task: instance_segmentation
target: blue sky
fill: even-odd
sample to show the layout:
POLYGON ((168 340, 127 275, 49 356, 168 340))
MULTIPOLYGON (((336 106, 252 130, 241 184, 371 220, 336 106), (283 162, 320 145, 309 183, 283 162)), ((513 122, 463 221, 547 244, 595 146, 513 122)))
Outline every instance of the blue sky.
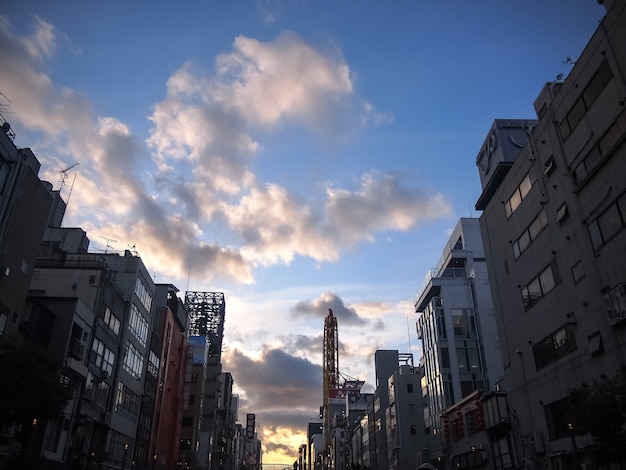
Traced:
POLYGON ((545 83, 572 69, 566 58, 577 59, 605 12, 595 0, 565 0, 513 2, 329 1, 296 0, 236 1, 203 0, 110 2, 9 0, 0 5, 0 86, 2 111, 17 135, 16 145, 32 148, 42 164, 40 176, 60 188, 61 170, 79 162, 68 174, 63 195, 72 193, 64 226, 82 226, 88 233, 94 250, 103 249, 111 238, 113 250, 134 246, 158 282, 172 282, 182 290, 218 290, 226 293, 225 369, 233 373, 245 412, 256 412, 269 461, 292 462, 306 426, 321 404, 321 344, 323 320, 329 307, 339 316, 340 371, 373 384, 373 352, 377 349, 398 349, 419 356, 412 300, 428 269, 436 264, 457 218, 479 215, 473 208, 481 190, 474 159, 494 118, 535 118, 532 103, 545 83))

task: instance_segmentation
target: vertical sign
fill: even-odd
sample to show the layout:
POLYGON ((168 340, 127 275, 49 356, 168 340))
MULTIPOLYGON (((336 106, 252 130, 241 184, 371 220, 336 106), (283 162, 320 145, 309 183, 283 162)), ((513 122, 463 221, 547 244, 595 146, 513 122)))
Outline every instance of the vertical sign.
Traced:
POLYGON ((247 414, 247 418, 245 435, 246 439, 250 440, 254 439, 255 427, 255 414, 247 414))

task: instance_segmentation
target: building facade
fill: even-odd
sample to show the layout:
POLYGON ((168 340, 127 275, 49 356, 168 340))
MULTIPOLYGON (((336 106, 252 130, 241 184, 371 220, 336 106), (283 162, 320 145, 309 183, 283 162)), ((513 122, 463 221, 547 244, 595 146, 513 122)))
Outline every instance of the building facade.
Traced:
POLYGON ((573 468, 583 462, 593 460, 593 436, 577 432, 569 410, 572 390, 615 376, 626 363, 626 215, 626 116, 625 49, 626 7, 623 2, 606 2, 607 14, 565 80, 547 83, 534 103, 538 118, 517 158, 512 162, 489 159, 499 142, 488 139, 477 160, 483 191, 476 208, 483 211, 480 220, 503 353, 505 381, 512 416, 510 428, 515 443, 498 450, 513 456, 515 445, 518 461, 511 464, 531 468, 548 465, 554 468, 573 468))
POLYGON ((436 268, 430 270, 416 296, 415 309, 419 316, 417 322, 418 338, 422 341, 424 373, 424 395, 428 397, 428 405, 424 410, 425 427, 430 439, 428 447, 431 451, 430 460, 447 456, 447 441, 443 431, 441 417, 448 408, 478 390, 488 390, 503 379, 501 354, 491 296, 483 246, 478 219, 461 218, 453 231, 436 268))

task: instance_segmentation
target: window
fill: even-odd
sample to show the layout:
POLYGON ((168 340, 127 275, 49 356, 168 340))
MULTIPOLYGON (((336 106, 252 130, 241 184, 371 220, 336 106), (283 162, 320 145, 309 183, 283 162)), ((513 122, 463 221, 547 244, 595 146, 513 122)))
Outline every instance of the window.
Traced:
POLYGON ((408 383, 407 386, 407 392, 409 393, 413 393, 413 385, 412 383, 408 383))
POLYGON ((553 440, 569 437, 570 435, 567 417, 569 409, 571 405, 568 398, 565 398, 545 406, 544 407, 544 412, 548 429, 549 440, 553 440))
POLYGON ((554 262, 543 270, 540 274, 521 289, 523 303, 526 310, 530 309, 534 305, 542 298, 550 292, 556 285, 555 273, 557 272, 557 269, 552 267, 557 263, 554 262))
POLYGON ((105 323, 114 334, 118 335, 120 327, 120 321, 111 311, 109 307, 105 307, 104 320, 105 323))
POLYGON ((147 370, 153 377, 157 378, 158 376, 160 364, 160 360, 159 358, 154 351, 150 350, 147 370))
POLYGON ((589 176, 613 151, 626 134, 626 111, 622 113, 592 148, 582 161, 577 165, 573 169, 574 182, 581 185, 589 176))
POLYGON ((149 292, 145 286, 139 276, 136 280, 135 293, 146 310, 149 314, 151 312, 152 298, 149 292))
POLYGON ((147 339, 148 331, 148 322, 142 315, 139 311, 136 305, 133 303, 131 307, 129 323, 129 330, 137 339, 141 345, 145 347, 147 339))
POLYGON ((555 160, 553 155, 551 155, 547 160, 544 165, 544 175, 546 176, 550 176, 553 172, 555 170, 556 166, 555 160))
POLYGON ((556 222, 560 224, 560 223, 566 219, 568 215, 569 215, 568 210, 566 203, 564 203, 564 204, 560 206, 556 213, 556 222))
POLYGON ((190 394, 189 397, 188 404, 191 406, 195 405, 196 400, 196 396, 194 394, 190 394))
POLYGON ((130 341, 127 344, 126 353, 124 358, 124 362, 123 366, 126 371, 134 378, 140 380, 142 375, 143 363, 143 357, 130 341))
POLYGON ((533 353, 536 369, 540 370, 562 358, 577 350, 577 346, 574 331, 574 326, 569 324, 564 327, 559 329, 533 345, 533 353))
POLYGON ((602 295, 603 301, 610 325, 614 326, 626 318, 626 283, 623 283, 616 286, 615 288, 606 290, 602 295))
POLYGON ((572 275, 575 284, 576 283, 577 283, 585 277, 584 266, 583 268, 582 261, 579 261, 573 265, 571 269, 572 275))
POLYGON ((559 126, 562 139, 566 140, 584 117, 586 113, 593 105, 613 76, 611 69, 606 59, 600 66, 583 91, 581 95, 561 122, 559 126))
POLYGON ((536 179, 529 173, 527 173, 522 180, 518 187, 515 189, 513 193, 505 203, 504 206, 507 219, 508 219, 521 203, 524 198, 525 198, 536 181, 536 179))
POLYGON ((619 233, 622 231, 626 223, 626 193, 623 193, 616 202, 612 204, 595 220, 588 224, 588 230, 594 249, 598 249, 605 245, 619 233))
POLYGON ((103 371, 104 371, 111 375, 115 359, 115 353, 104 345, 104 343, 99 338, 94 338, 90 360, 91 362, 103 371))
POLYGON ((137 418, 139 410, 140 398, 138 394, 133 391, 122 382, 118 382, 118 387, 115 410, 126 417, 134 420, 137 418))
POLYGON ((596 355, 602 352, 603 348, 602 342, 602 338, 600 332, 596 332, 588 337, 588 351, 591 356, 596 355))
POLYGON ((524 231, 517 240, 512 243, 512 247, 515 259, 518 259, 521 255, 538 236, 543 231, 547 225, 547 216, 544 208, 524 231))

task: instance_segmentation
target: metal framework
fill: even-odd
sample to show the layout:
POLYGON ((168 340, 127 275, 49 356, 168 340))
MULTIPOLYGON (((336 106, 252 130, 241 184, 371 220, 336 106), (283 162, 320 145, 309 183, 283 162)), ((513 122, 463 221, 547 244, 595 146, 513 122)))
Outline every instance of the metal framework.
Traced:
POLYGON ((333 314, 332 309, 329 309, 324 323, 323 364, 323 425, 324 447, 324 455, 325 467, 327 467, 327 459, 329 455, 328 451, 330 446, 330 431, 332 418, 329 412, 329 401, 330 391, 340 389, 339 382, 340 379, 338 365, 338 334, 337 319, 333 314))
POLYGON ((216 292, 188 291, 185 296, 185 305, 189 318, 189 334, 196 336, 207 336, 209 347, 209 357, 220 357, 224 330, 225 308, 225 301, 223 293, 216 292))

